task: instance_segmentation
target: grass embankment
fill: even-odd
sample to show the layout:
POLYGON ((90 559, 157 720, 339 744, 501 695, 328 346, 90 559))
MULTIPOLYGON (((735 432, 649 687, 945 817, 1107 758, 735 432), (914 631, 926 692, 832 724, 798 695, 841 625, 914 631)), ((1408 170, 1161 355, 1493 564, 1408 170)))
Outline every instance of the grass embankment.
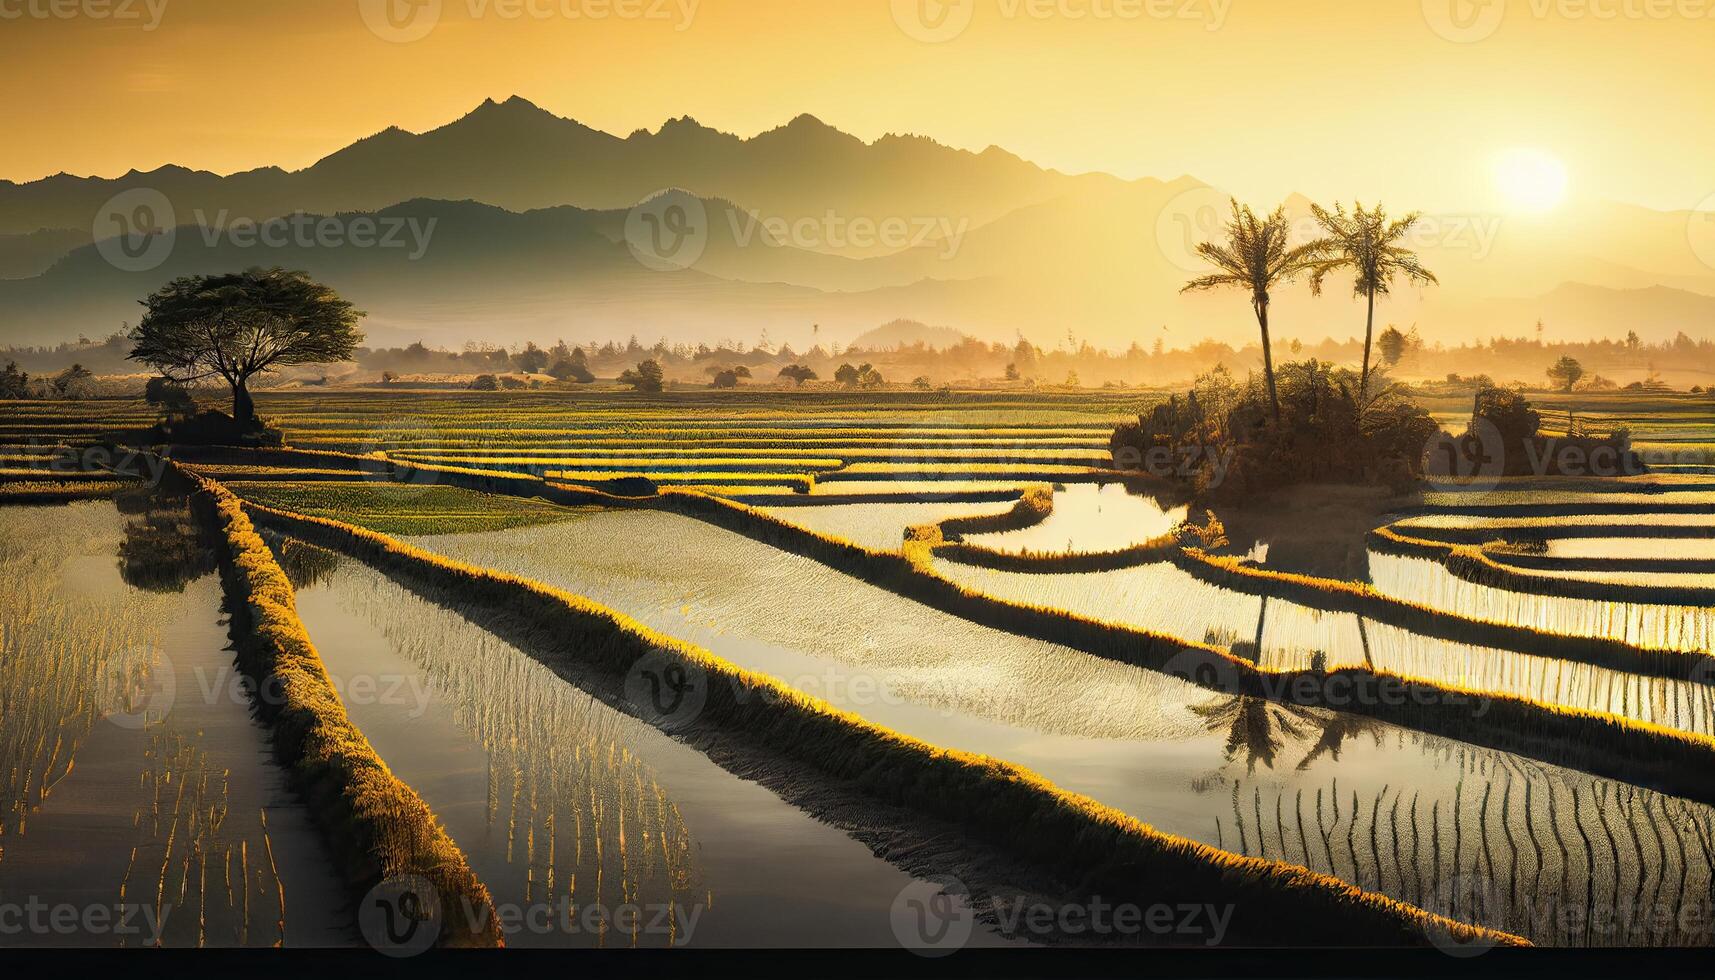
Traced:
MULTIPOLYGON (((793 690, 768 676, 745 671, 705 650, 664 636, 589 600, 524 578, 466 565, 348 524, 251 506, 259 521, 278 531, 354 556, 523 640, 521 646, 551 653, 557 666, 575 668, 582 682, 624 707, 623 679, 644 656, 706 680, 704 706, 687 727, 671 726, 680 737, 740 742, 889 806, 902 807, 960 827, 965 835, 1039 868, 1048 877, 1112 902, 1216 904, 1234 907, 1234 941, 1275 945, 1328 943, 1423 944, 1435 929, 1470 938, 1482 932, 1301 868, 1233 855, 1156 831, 1130 816, 1054 786, 1031 772, 995 760, 939 748, 867 722, 793 690)), ((1514 937, 1486 934, 1497 942, 1522 943, 1514 937)))
POLYGON ((0 482, 0 505, 54 505, 86 500, 109 499, 121 492, 139 485, 133 480, 86 480, 69 478, 65 480, 0 482))
MULTIPOLYGON (((1715 587, 1673 586, 1574 579, 1524 570, 1487 553, 1482 546, 1463 544, 1417 537, 1390 526, 1372 531, 1368 542, 1374 550, 1391 555, 1439 562, 1455 577, 1474 584, 1512 591, 1562 598, 1570 598, 1606 602, 1702 607, 1715 606, 1715 587)), ((1576 560, 1556 559, 1560 567, 1577 568, 1576 560)), ((1684 654, 1677 655, 1700 663, 1707 659, 1684 654)))
MULTIPOLYGON (((823 564, 911 599, 983 625, 1177 676, 1223 693, 1363 715, 1406 728, 1511 753, 1715 804, 1715 740, 1611 715, 1571 709, 1525 698, 1462 688, 1360 667, 1324 671, 1269 671, 1216 646, 1080 616, 1064 610, 1012 602, 970 590, 936 573, 929 562, 935 531, 925 529, 906 542, 904 554, 875 551, 803 528, 732 502, 695 494, 674 492, 628 505, 657 507, 693 517, 823 564)), ((1695 665, 1700 658, 1661 653, 1695 665)))
POLYGON ((498 946, 503 944, 489 892, 470 869, 464 857, 417 793, 393 775, 351 720, 296 612, 294 593, 286 576, 244 512, 242 501, 218 484, 176 468, 175 472, 192 491, 193 507, 215 534, 228 599, 238 664, 267 696, 257 698, 258 709, 272 730, 274 750, 317 822, 355 901, 380 882, 399 875, 419 875, 437 888, 444 914, 439 943, 448 946, 498 946), (467 907, 478 911, 474 922, 463 913, 467 907))
POLYGON ((1047 486, 1026 489, 1023 499, 1008 513, 991 517, 954 518, 910 529, 912 540, 928 545, 934 557, 963 564, 1003 571, 1030 573, 1072 573, 1109 571, 1167 560, 1169 550, 1179 548, 1177 536, 1169 534, 1127 548, 1096 553, 1040 552, 1029 551, 1007 552, 968 543, 961 539, 966 535, 1021 530, 1042 523, 1052 514, 1054 493, 1047 486))

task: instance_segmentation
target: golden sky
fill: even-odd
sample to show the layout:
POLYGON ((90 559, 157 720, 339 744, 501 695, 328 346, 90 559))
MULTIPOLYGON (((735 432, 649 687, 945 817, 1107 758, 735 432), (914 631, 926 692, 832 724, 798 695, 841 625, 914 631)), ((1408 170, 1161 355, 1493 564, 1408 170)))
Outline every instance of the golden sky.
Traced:
POLYGON ((450 121, 487 97, 524 96, 552 111, 619 134, 687 113, 709 125, 749 136, 807 111, 864 138, 911 131, 974 150, 995 143, 1049 167, 1137 176, 1194 175, 1263 204, 1295 190, 1320 198, 1384 198, 1399 210, 1495 207, 1495 158, 1514 147, 1543 151, 1564 164, 1573 194, 1672 209, 1694 207, 1715 191, 1715 0, 951 0, 394 0, 393 20, 376 0, 0 0, 0 79, 8 96, 0 117, 0 178, 25 181, 58 171, 110 175, 172 163, 224 172, 271 164, 296 168, 391 124, 418 131, 450 121))

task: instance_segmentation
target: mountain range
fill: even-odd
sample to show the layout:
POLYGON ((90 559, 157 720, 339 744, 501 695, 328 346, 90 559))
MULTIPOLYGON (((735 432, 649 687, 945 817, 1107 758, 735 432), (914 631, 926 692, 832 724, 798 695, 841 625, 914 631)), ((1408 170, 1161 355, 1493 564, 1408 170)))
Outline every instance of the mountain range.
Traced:
MULTIPOLYGON (((1243 296, 1178 292, 1201 268, 1193 245, 1220 230, 1226 195, 1192 178, 1123 180, 1104 174, 1069 175, 1036 166, 998 148, 971 153, 911 135, 865 142, 807 116, 745 140, 683 118, 620 138, 513 99, 485 103, 453 123, 419 134, 388 128, 296 172, 269 167, 225 176, 173 167, 109 178, 57 175, 29 183, 0 182, 0 347, 102 335, 136 318, 138 300, 170 277, 260 264, 302 268, 332 284, 367 312, 372 343, 639 338, 694 342, 719 339, 846 342, 880 324, 907 317, 988 340, 1154 345, 1185 347, 1207 338, 1238 344, 1255 333, 1243 296), (129 262, 110 239, 145 217, 174 232, 148 263, 129 262), (273 220, 271 239, 249 224, 273 220)), ((1706 230, 1688 214, 1593 203, 1535 219, 1494 214, 1426 215, 1414 244, 1442 285, 1397 293, 1378 309, 1381 321, 1415 325, 1429 342, 1531 334, 1539 319, 1554 339, 1706 333, 1715 321, 1715 222, 1706 230)), ((1300 285, 1279 294, 1273 321, 1280 336, 1314 340, 1361 331, 1361 310, 1343 286, 1316 300, 1300 285)), ((1298 228, 1309 234, 1309 202, 1296 196, 1285 203, 1298 228)))

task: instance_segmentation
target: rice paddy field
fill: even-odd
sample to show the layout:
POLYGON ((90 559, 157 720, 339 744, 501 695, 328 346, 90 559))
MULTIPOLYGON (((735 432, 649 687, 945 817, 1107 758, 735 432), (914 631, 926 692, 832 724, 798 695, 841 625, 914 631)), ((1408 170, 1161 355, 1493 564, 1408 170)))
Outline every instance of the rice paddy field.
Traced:
MULTIPOLYGON (((1234 907, 1277 925, 1263 945, 1298 943, 1297 903, 1258 885, 1277 869, 1307 869, 1329 888, 1358 887, 1390 915, 1435 915, 1538 945, 1575 948, 1715 946, 1715 658, 1715 418, 1692 396, 1603 393, 1570 406, 1578 420, 1630 429, 1652 472, 1623 478, 1539 478, 1424 490, 1392 500, 1365 541, 1362 576, 1330 580, 1270 560, 1268 539, 1209 542, 1183 532, 1195 509, 1141 475, 1113 471, 1105 448, 1113 425, 1153 403, 1143 392, 893 394, 326 391, 259 393, 258 410, 285 434, 283 450, 133 454, 115 436, 154 422, 141 402, 9 403, 0 415, 0 795, 0 895, 121 908, 162 927, 139 936, 89 930, 31 938, 38 945, 378 945, 375 931, 351 911, 394 877, 341 865, 340 811, 296 778, 261 686, 243 676, 247 600, 234 568, 276 567, 337 711, 426 810, 490 901, 505 946, 588 949, 914 946, 909 901, 925 895, 971 919, 960 944, 1209 945, 1206 934, 1099 937, 1023 928, 1002 913, 1020 895, 1071 903, 1088 875, 1054 863, 1079 840, 983 844, 984 822, 1029 823, 999 803, 1021 779, 974 783, 972 804, 951 818, 904 789, 865 798, 855 777, 826 778, 851 747, 808 762, 793 752, 806 711, 854 733, 883 733, 891 775, 961 757, 1016 767, 1107 820, 1136 824, 1222 877, 1234 907), (263 532, 248 558, 210 542, 211 493, 263 532), (697 667, 708 686, 612 653, 637 636, 697 667), (717 732, 677 715, 691 695, 746 712, 717 732), (586 635, 542 611, 558 603, 601 625, 586 635), (426 566, 468 577, 466 588, 433 586, 426 566)), ((1452 428, 1468 406, 1429 405, 1452 428)))

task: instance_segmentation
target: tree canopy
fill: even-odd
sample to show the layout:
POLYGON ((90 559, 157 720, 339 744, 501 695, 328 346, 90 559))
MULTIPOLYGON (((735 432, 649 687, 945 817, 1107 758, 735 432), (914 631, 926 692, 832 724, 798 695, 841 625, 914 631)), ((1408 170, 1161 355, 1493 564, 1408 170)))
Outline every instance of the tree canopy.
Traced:
POLYGON ((664 372, 658 363, 652 359, 643 361, 634 369, 628 369, 621 374, 618 380, 622 383, 630 385, 636 391, 647 393, 658 393, 664 389, 664 372))
POLYGON ((217 376, 233 388, 235 420, 246 429, 255 424, 254 406, 246 385, 253 376, 279 366, 343 361, 351 357, 363 336, 357 325, 364 314, 327 287, 300 271, 252 268, 242 272, 177 278, 142 301, 147 313, 129 336, 135 345, 128 358, 155 367, 164 376, 182 385, 217 376))

